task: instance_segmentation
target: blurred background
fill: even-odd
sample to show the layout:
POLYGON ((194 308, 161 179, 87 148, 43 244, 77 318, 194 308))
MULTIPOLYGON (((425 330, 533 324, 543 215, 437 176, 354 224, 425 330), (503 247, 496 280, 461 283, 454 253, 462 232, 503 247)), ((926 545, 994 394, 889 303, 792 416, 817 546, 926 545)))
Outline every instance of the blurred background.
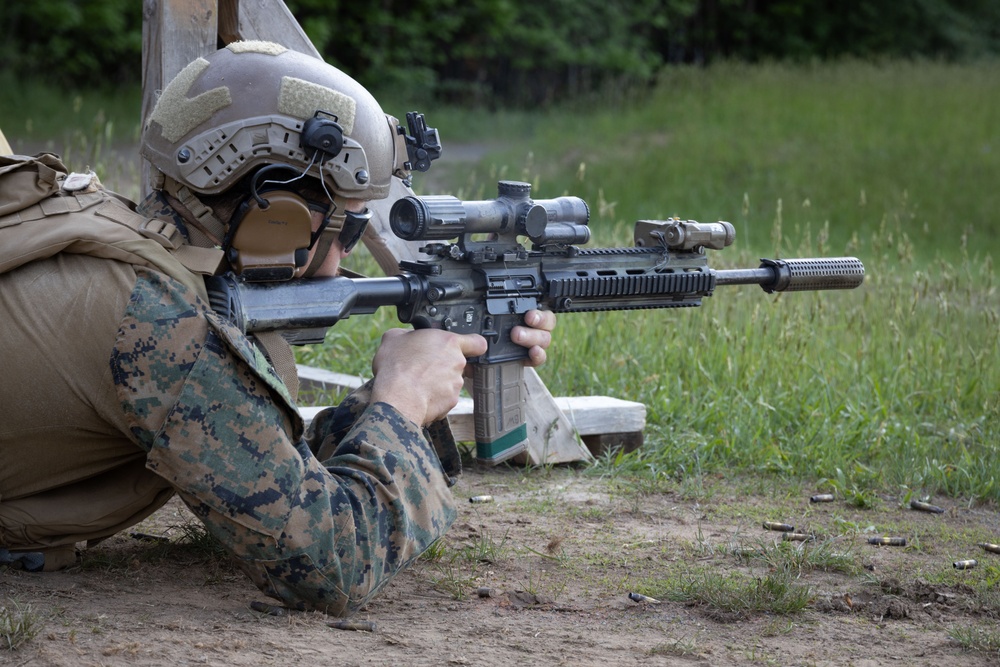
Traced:
MULTIPOLYGON (((664 65, 781 60, 811 62, 852 57, 869 59, 920 58, 960 61, 994 55, 1000 50, 1000 5, 990 0, 850 0, 839 2, 819 0, 427 0, 361 3, 341 0, 290 0, 286 3, 324 57, 382 95, 391 92, 413 102, 450 102, 480 106, 534 108, 577 97, 649 85, 664 65)), ((143 4, 135 0, 37 0, 33 2, 5 2, 0 10, 0 61, 5 77, 5 98, 18 89, 9 85, 30 80, 82 90, 139 85, 143 4)))

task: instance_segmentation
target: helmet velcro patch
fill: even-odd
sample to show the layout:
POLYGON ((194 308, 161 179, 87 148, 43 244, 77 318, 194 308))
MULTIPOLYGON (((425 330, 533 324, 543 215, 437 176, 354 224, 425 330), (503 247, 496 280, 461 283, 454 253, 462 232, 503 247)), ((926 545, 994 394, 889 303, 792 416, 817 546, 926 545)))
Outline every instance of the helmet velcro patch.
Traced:
POLYGON ((253 40, 239 41, 230 43, 225 47, 234 53, 245 53, 249 52, 266 54, 275 56, 280 55, 288 50, 286 47, 272 42, 253 40))
POLYGON ((356 113, 356 101, 351 97, 338 91, 307 81, 286 75, 282 80, 278 103, 279 112, 296 118, 305 119, 312 118, 318 109, 337 116, 337 121, 348 135, 352 132, 356 113))
POLYGON ((199 58, 187 66, 166 86, 149 117, 149 123, 155 122, 159 124, 162 136, 169 142, 176 142, 191 130, 208 119, 218 110, 232 103, 231 93, 227 87, 221 86, 204 92, 193 98, 188 97, 188 92, 196 80, 209 65, 208 61, 203 58, 199 58))

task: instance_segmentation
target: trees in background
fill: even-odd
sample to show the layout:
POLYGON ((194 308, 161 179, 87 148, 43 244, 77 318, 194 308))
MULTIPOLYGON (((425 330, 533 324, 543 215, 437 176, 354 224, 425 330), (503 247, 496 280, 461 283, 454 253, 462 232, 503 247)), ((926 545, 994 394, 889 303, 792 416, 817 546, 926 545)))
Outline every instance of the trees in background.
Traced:
MULTIPOLYGON (((825 60, 844 56, 967 59, 1000 53, 1000 4, 994 0, 658 0, 376 0, 286 0, 289 7, 325 57, 375 90, 485 105, 534 105, 650 81, 664 63, 707 63, 721 58, 754 61, 765 59, 825 60)), ((33 0, 29 2, 3 2, 0 8, 0 67, 18 78, 39 77, 61 85, 79 86, 134 84, 140 80, 142 2, 138 0, 33 0)))
POLYGON ((0 72, 13 75, 18 79, 42 79, 55 84, 84 88, 99 85, 137 82, 141 79, 142 17, 142 2, 138 0, 3 0, 0 4, 0 72))
POLYGON ((630 84, 648 82, 664 63, 707 63, 718 58, 757 61, 765 59, 813 60, 846 57, 881 57, 966 59, 1000 54, 1000 3, 995 0, 696 0, 381 0, 369 3, 345 0, 286 0, 325 57, 375 88, 383 81, 391 91, 404 87, 409 96, 428 90, 434 97, 501 105, 538 105, 562 98, 603 91, 617 92, 630 84))

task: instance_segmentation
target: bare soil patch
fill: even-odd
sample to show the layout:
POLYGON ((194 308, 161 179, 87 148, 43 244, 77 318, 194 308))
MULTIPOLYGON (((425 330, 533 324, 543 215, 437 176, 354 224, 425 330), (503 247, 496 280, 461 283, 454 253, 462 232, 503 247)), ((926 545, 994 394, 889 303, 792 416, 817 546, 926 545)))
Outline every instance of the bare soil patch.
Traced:
POLYGON ((762 489, 748 497, 720 478, 656 489, 593 478, 574 469, 467 470, 454 490, 461 501, 461 516, 439 549, 393 581, 377 599, 351 620, 374 622, 374 632, 331 629, 324 614, 291 612, 273 616, 250 607, 266 600, 230 563, 196 544, 185 544, 193 517, 175 500, 136 529, 141 533, 170 537, 167 545, 122 534, 87 550, 77 568, 47 575, 0 569, 0 604, 29 605, 40 631, 15 651, 0 649, 0 665, 478 665, 486 667, 515 664, 554 665, 996 665, 997 653, 964 650, 948 634, 956 627, 996 627, 1000 600, 988 592, 1000 558, 975 546, 985 536, 1000 534, 996 509, 949 506, 941 516, 913 512, 890 500, 874 510, 860 510, 839 502, 816 505, 808 501, 810 490, 762 489), (779 546, 781 535, 761 528, 768 521, 786 521, 845 554, 856 570, 845 572, 805 566, 792 575, 793 586, 808 586, 808 603, 801 612, 741 611, 675 595, 693 581, 766 581, 775 563, 739 555, 747 550, 795 557, 795 550, 815 548, 807 543, 779 546), (868 545, 869 526, 909 535, 909 547, 895 548, 868 545), (980 567, 956 572, 951 562, 962 557, 978 559, 980 567), (632 601, 630 591, 658 598, 660 603, 632 601), (471 504, 466 498, 490 494, 494 502, 471 504))

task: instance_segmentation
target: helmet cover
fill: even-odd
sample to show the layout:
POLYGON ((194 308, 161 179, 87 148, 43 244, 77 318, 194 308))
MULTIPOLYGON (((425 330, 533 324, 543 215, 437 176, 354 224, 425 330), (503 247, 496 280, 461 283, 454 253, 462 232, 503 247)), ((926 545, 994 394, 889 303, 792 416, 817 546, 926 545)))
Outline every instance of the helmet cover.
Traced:
POLYGON ((297 171, 317 177, 321 168, 324 182, 332 192, 348 198, 368 200, 387 197, 392 175, 405 179, 407 151, 396 119, 383 113, 379 104, 363 86, 341 71, 323 61, 270 42, 250 41, 233 43, 188 65, 164 88, 143 129, 140 152, 159 171, 198 194, 217 194, 228 190, 256 168, 269 164, 284 164, 297 171), (332 119, 343 129, 343 143, 333 155, 302 146, 302 129, 313 117, 332 119))

